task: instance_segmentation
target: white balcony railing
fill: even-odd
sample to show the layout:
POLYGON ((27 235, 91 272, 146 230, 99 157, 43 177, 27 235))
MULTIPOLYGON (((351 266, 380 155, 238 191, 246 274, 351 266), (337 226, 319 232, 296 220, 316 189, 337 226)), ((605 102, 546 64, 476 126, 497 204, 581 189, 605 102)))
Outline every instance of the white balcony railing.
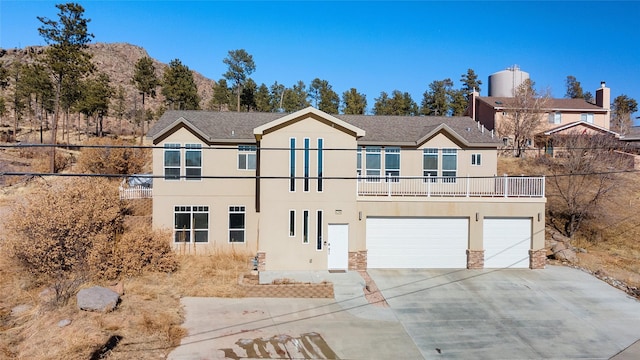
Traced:
POLYGON ((153 189, 148 187, 138 185, 136 186, 126 188, 121 186, 120 185, 119 191, 121 200, 130 200, 134 199, 153 198, 153 189))
POLYGON ((513 177, 503 176, 501 177, 380 177, 362 177, 357 180, 357 195, 362 196, 404 196, 427 197, 494 197, 517 198, 541 198, 545 196, 545 177, 513 177))

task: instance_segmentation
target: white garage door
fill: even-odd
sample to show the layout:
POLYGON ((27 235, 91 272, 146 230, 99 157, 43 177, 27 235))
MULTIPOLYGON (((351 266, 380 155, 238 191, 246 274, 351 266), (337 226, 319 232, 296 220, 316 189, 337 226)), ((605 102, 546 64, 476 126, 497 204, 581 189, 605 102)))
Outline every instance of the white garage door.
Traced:
POLYGON ((525 218, 485 218, 483 225, 483 236, 485 253, 484 268, 529 268, 529 250, 531 246, 531 219, 525 218))
POLYGON ((366 218, 367 263, 369 268, 466 268, 466 250, 468 246, 468 219, 464 218, 366 218))

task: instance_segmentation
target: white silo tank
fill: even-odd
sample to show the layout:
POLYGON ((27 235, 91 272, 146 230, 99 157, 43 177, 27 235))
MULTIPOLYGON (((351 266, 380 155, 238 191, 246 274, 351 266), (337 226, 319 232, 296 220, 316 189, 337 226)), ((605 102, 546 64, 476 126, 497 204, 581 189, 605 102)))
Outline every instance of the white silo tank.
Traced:
POLYGON ((526 80, 529 79, 529 73, 520 70, 519 66, 515 65, 514 66, 495 73, 489 76, 489 85, 488 89, 490 97, 514 97, 514 90, 526 80))

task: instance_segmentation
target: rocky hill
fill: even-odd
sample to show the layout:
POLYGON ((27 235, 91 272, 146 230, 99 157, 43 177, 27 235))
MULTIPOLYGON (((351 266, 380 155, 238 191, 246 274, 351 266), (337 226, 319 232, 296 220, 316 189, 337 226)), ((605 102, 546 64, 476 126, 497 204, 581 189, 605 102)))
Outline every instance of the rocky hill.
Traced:
MULTIPOLYGON (((93 55, 92 60, 98 71, 106 73, 110 77, 112 86, 115 90, 120 84, 125 88, 128 109, 132 110, 137 106, 138 110, 141 106, 141 98, 131 81, 136 63, 140 58, 149 56, 147 52, 141 47, 125 43, 98 43, 89 45, 88 52, 93 55)), ((3 67, 10 67, 13 62, 32 63, 42 56, 44 47, 40 46, 32 46, 19 49, 0 49, 0 62, 3 67)), ((199 105, 204 109, 214 93, 212 89, 215 82, 192 70, 201 100, 199 105)), ((165 100, 159 88, 155 99, 145 99, 146 107, 155 111, 161 107, 165 100)), ((157 76, 161 79, 164 71, 169 65, 153 59, 157 76)), ((12 116, 12 107, 8 103, 7 110, 7 117, 2 121, 7 122, 12 116)), ((5 96, 12 93, 12 80, 10 86, 2 92, 5 96)))

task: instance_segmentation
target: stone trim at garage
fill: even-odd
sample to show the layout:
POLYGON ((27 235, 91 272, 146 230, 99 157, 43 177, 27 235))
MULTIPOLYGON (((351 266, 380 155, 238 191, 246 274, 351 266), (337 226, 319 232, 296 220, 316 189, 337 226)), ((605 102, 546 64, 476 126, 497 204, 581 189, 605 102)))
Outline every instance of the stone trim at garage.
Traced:
POLYGON ((348 270, 354 270, 363 271, 367 269, 367 250, 360 250, 362 251, 349 252, 348 257, 348 270))
POLYGON ((484 267, 484 250, 471 250, 467 249, 466 251, 467 255, 467 269, 483 269, 484 267))
POLYGON ((543 249, 535 250, 529 250, 530 262, 530 269, 544 269, 546 264, 546 250, 544 247, 543 249))

